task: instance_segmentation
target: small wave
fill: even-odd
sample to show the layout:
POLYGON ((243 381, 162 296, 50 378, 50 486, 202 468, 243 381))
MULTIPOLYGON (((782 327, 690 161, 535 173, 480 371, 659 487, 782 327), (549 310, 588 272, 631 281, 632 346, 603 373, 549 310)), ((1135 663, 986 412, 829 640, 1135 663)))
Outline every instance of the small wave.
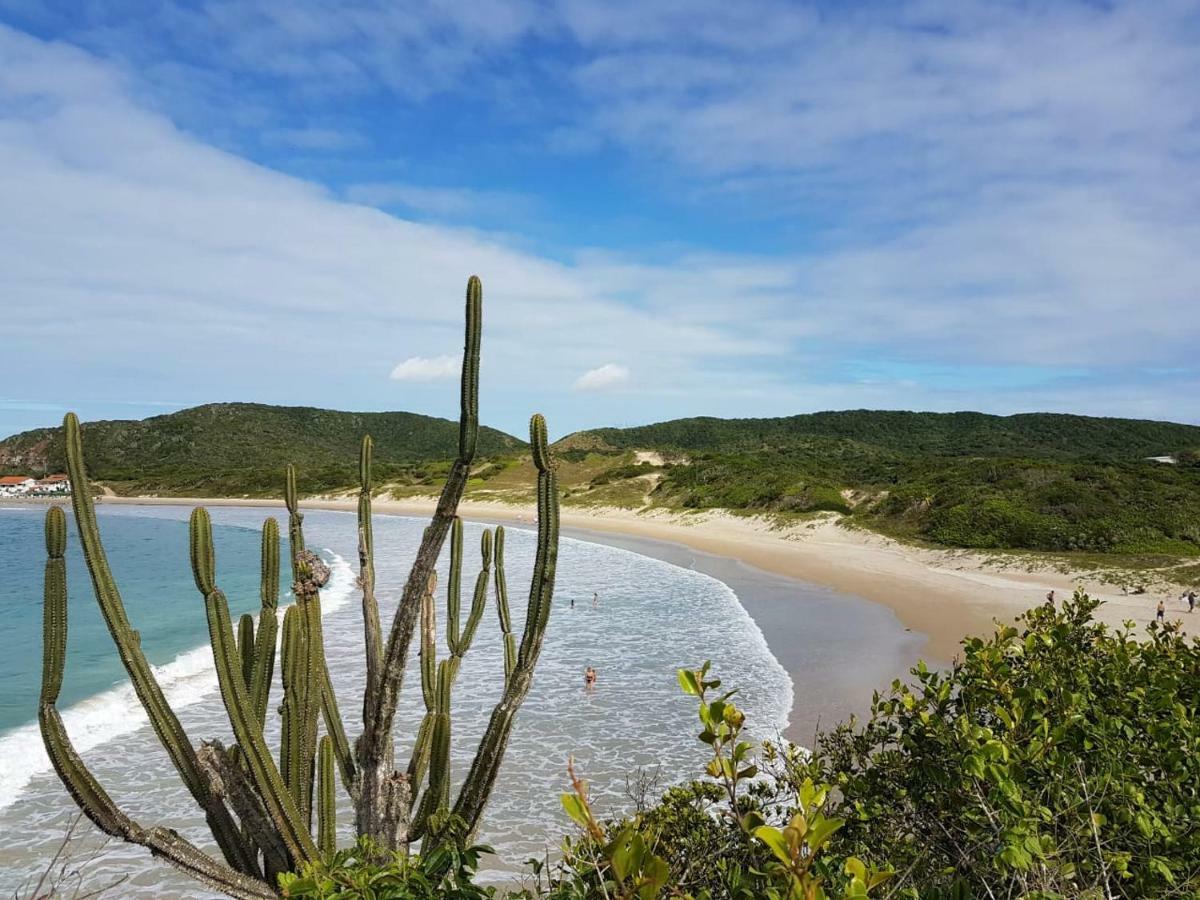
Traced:
MULTIPOLYGON (((131 683, 125 681, 121 685, 74 704, 61 714, 77 751, 85 752, 149 724, 131 683)), ((15 728, 0 737, 0 810, 13 804, 33 778, 52 769, 36 722, 15 728)), ((170 706, 176 710, 195 704, 216 691, 217 680, 210 647, 205 645, 184 652, 165 665, 151 667, 170 706)), ((356 577, 349 563, 338 554, 327 551, 332 556, 330 581, 322 596, 322 612, 327 615, 345 606, 355 588, 356 577)))

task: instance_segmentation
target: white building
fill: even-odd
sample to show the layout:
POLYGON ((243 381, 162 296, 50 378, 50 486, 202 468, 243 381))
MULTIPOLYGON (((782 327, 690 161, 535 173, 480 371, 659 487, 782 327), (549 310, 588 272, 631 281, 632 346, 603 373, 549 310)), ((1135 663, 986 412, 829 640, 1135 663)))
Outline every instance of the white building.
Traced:
POLYGON ((70 482, 69 477, 65 474, 54 474, 36 481, 34 488, 34 493, 41 494, 66 494, 70 493, 70 482))
POLYGON ((0 496, 18 496, 30 494, 36 485, 35 479, 26 476, 18 475, 12 476, 4 476, 0 477, 0 496))

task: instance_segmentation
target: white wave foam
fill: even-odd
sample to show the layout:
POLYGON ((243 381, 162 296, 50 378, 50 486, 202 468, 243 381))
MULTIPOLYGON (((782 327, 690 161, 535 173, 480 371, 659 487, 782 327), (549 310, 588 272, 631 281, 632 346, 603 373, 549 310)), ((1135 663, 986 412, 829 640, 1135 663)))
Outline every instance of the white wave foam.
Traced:
MULTIPOLYGON (((62 718, 76 750, 85 752, 148 724, 148 719, 130 683, 126 680, 121 685, 81 701, 63 711, 62 718)), ((34 777, 51 770, 51 764, 44 748, 38 725, 30 722, 0 736, 0 811, 12 804, 34 777)), ((204 644, 183 653, 167 664, 151 667, 170 706, 176 710, 195 704, 216 690, 217 680, 210 647, 204 644)), ((328 550, 332 557, 330 585, 322 592, 322 611, 327 615, 345 606, 355 587, 355 575, 346 559, 328 550)))

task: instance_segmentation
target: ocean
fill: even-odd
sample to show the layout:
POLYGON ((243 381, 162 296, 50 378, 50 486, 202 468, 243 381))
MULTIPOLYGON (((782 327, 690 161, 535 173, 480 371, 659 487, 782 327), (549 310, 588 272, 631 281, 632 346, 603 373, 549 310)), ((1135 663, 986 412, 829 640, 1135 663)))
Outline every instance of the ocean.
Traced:
MULTIPOLYGON (((793 696, 790 678, 769 651, 762 633, 726 584, 706 575, 625 550, 563 537, 555 602, 534 687, 520 714, 479 838, 497 850, 484 864, 498 880, 516 877, 525 858, 544 856, 571 827, 557 799, 567 787, 567 759, 590 782, 595 806, 606 817, 629 809, 628 779, 641 770, 678 780, 700 772, 706 750, 697 741, 694 701, 680 695, 674 669, 711 660, 728 687, 737 687, 756 735, 773 738, 786 727, 793 696), (584 693, 581 673, 590 664, 600 673, 596 690, 584 693)), ((75 810, 46 760, 34 719, 41 665, 42 508, 0 508, 0 606, 6 627, 0 631, 0 892, 11 893, 46 865, 75 810)), ((68 558, 70 625, 66 682, 60 707, 77 747, 116 801, 142 825, 169 825, 203 846, 211 846, 203 821, 155 739, 126 680, 95 603, 73 533, 68 558)), ((97 516, 133 627, 194 744, 211 737, 230 742, 230 731, 215 685, 204 614, 187 562, 186 507, 100 507, 97 516)), ((322 594, 327 655, 348 732, 361 731, 362 629, 356 578, 356 521, 352 513, 313 510, 305 516, 306 539, 330 563, 333 574, 322 594)), ((503 655, 492 599, 455 687, 453 710, 455 775, 463 775, 503 684, 503 655)), ((259 529, 266 514, 284 519, 283 509, 213 507, 219 581, 235 613, 257 610, 259 529)), ((118 894, 130 897, 185 898, 207 894, 141 849, 111 842, 88 867, 90 885, 129 875, 118 894)), ((379 516, 375 524, 378 593, 384 625, 389 622, 426 520, 379 516)), ((523 620, 534 549, 534 533, 517 525, 507 528, 506 569, 515 631, 523 620)), ((398 758, 406 759, 422 709, 415 653, 397 718, 398 758)), ((464 591, 473 585, 481 525, 466 525, 464 591)), ((338 813, 342 842, 351 841, 351 811, 345 801, 338 813)), ((269 716, 269 738, 277 738, 277 717, 269 716)), ((439 628, 439 653, 446 653, 443 628, 439 628)))

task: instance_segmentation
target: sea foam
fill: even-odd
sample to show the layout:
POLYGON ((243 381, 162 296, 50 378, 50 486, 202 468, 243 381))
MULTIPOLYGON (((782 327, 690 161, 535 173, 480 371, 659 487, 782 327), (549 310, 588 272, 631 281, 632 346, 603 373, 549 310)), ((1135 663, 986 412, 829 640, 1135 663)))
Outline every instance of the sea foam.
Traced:
MULTIPOLYGON (((120 685, 76 703, 62 712, 63 721, 77 751, 86 752, 118 737, 135 731, 149 722, 130 681, 120 685)), ((51 769, 37 723, 33 722, 0 735, 0 810, 13 804, 33 778, 51 769)), ((170 706, 177 711, 195 704, 216 692, 217 680, 210 647, 205 645, 188 650, 166 664, 151 667, 170 706)), ((332 561, 330 582, 322 592, 322 612, 327 615, 344 606, 355 588, 355 575, 346 559, 327 550, 332 561)))

